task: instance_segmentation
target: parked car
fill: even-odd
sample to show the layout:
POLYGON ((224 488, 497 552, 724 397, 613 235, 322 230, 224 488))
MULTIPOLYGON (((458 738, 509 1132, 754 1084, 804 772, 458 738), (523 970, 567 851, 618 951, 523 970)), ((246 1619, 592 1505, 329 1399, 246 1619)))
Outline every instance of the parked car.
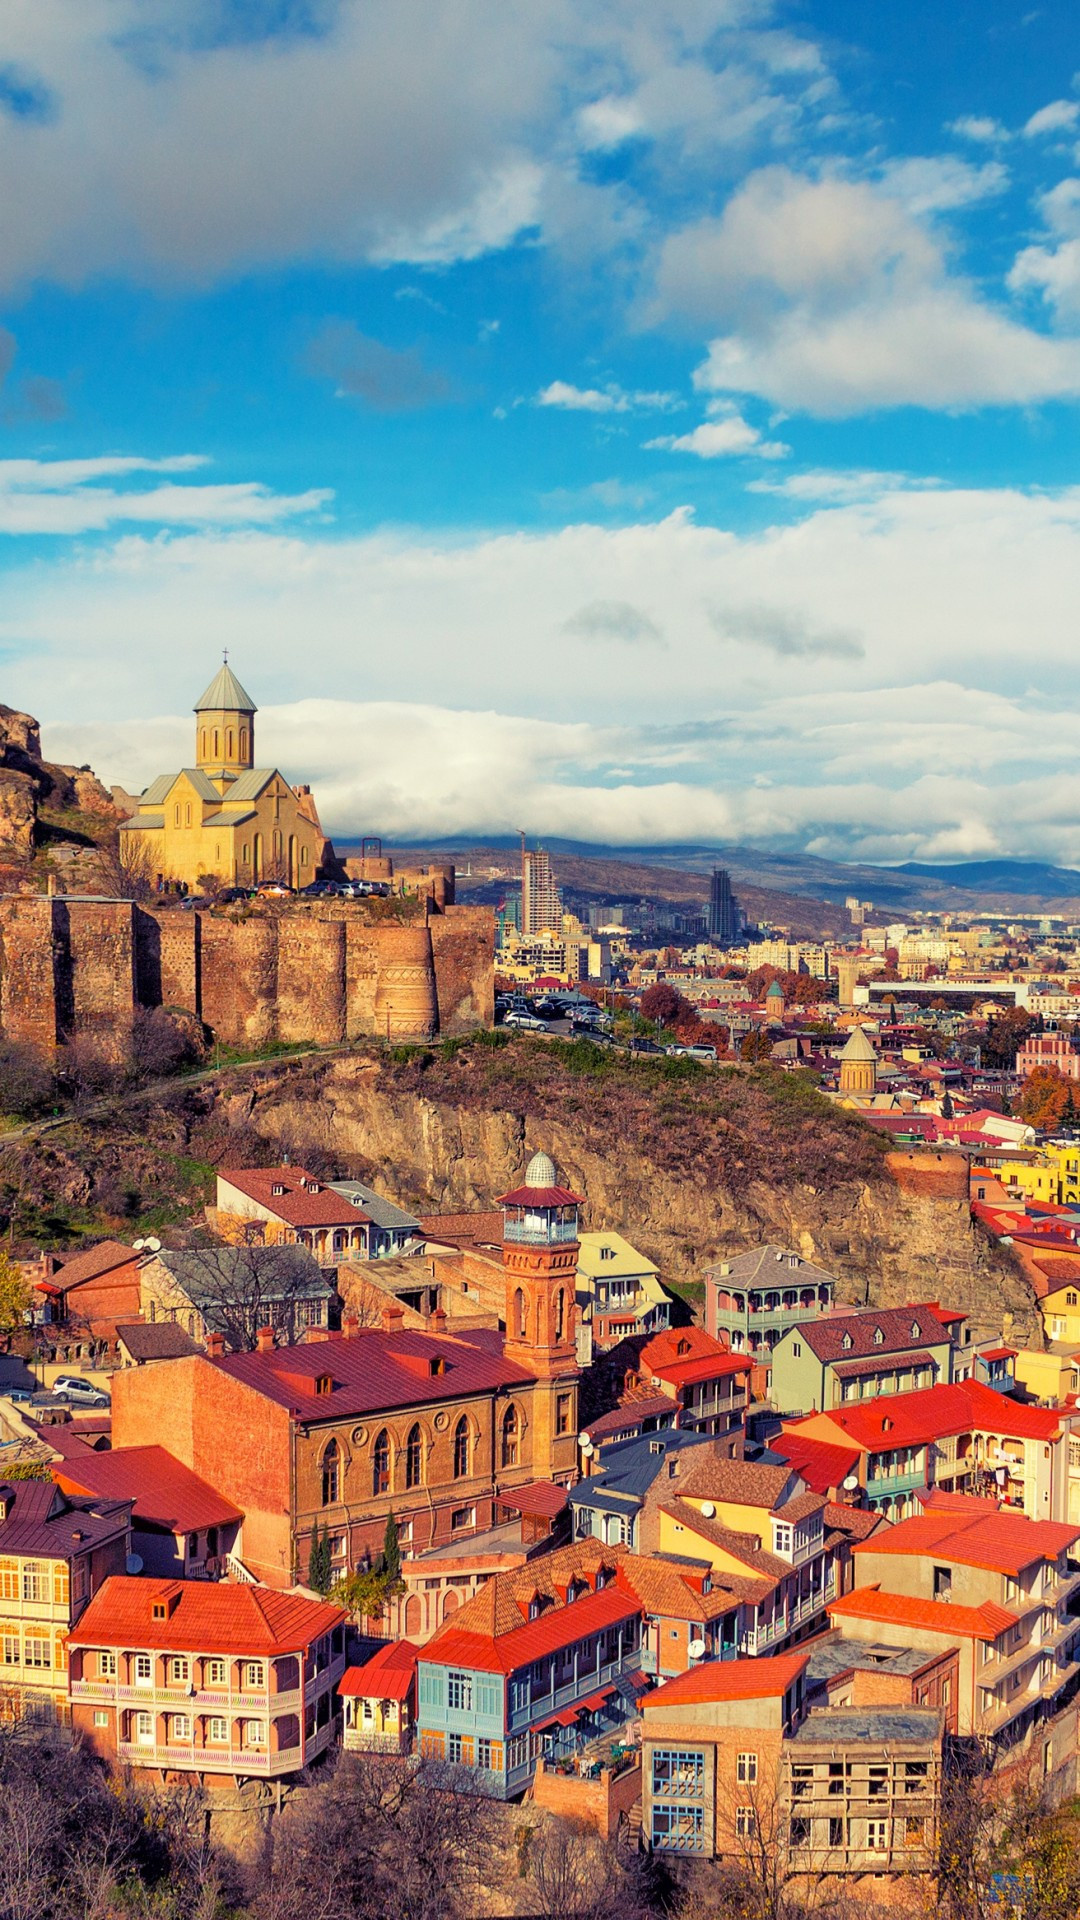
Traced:
POLYGON ((714 1045, 706 1043, 695 1043, 686 1048, 687 1056, 702 1062, 715 1063, 718 1057, 717 1050, 714 1045))
POLYGON ((216 896, 216 904, 230 904, 253 897, 253 889, 245 887, 234 886, 222 889, 216 896))
POLYGON ((505 1015, 504 1025, 524 1030, 547 1032, 547 1025, 543 1020, 529 1013, 512 1010, 505 1015))
POLYGON ((630 1048, 633 1053, 659 1055, 665 1050, 654 1041, 641 1037, 633 1037, 630 1042, 630 1048))
POLYGON ((277 896, 292 896, 295 890, 285 882, 277 880, 265 880, 257 883, 255 891, 258 895, 277 896))
POLYGON ((110 1395, 87 1380, 79 1376, 59 1375, 54 1382, 50 1390, 54 1396, 60 1397, 86 1407, 105 1408, 111 1405, 110 1395))

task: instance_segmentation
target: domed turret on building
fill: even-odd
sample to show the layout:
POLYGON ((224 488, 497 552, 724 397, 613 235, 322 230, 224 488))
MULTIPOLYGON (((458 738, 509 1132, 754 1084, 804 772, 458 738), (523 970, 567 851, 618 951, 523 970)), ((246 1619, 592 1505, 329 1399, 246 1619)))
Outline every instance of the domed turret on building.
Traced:
POLYGON ((549 1155, 541 1151, 533 1155, 528 1164, 525 1175, 525 1184, 529 1189, 552 1188, 557 1185, 557 1174, 555 1164, 549 1155))
POLYGON ((141 794, 135 813, 121 825, 121 845, 124 856, 145 866, 149 880, 161 888, 180 883, 197 890, 210 877, 225 885, 250 886, 264 880, 278 880, 297 888, 314 881, 332 850, 323 833, 309 786, 293 787, 277 769, 254 766, 256 705, 225 660, 197 703, 194 765, 159 777, 141 794))
POLYGON ((839 1057, 840 1068, 839 1093, 874 1093, 877 1083, 877 1054, 862 1027, 857 1027, 852 1032, 839 1057))

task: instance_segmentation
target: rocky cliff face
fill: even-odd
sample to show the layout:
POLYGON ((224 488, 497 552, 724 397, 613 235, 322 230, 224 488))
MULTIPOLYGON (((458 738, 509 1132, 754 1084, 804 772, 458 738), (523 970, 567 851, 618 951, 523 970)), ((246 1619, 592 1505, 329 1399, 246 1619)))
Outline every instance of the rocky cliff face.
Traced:
POLYGON ((42 757, 39 722, 29 715, 0 704, 0 864, 17 867, 29 863, 47 833, 69 859, 77 859, 80 839, 89 847, 96 835, 81 836, 69 826, 66 830, 46 829, 42 815, 85 816, 91 829, 120 819, 122 811, 89 768, 78 768, 45 762, 42 757))
MULTIPOLYGON (((694 1280, 711 1261, 772 1239, 835 1271, 847 1301, 887 1305, 934 1298, 968 1313, 978 1333, 1000 1332, 1007 1313, 1015 1336, 1041 1343, 1040 1322, 1030 1288, 1017 1263, 972 1225, 960 1171, 933 1155, 882 1155, 865 1128, 853 1138, 850 1124, 814 1095, 792 1130, 786 1110, 770 1113, 767 1092, 759 1101, 758 1126, 747 1113, 724 1119, 710 1090, 691 1083, 619 1086, 619 1073, 595 1089, 575 1083, 554 1057, 529 1087, 504 1097, 497 1084, 479 1087, 461 1054, 448 1072, 436 1061, 425 1072, 354 1056, 225 1101, 221 1117, 301 1153, 306 1142, 356 1167, 386 1192, 432 1211, 486 1207, 519 1178, 532 1152, 549 1151, 567 1182, 587 1197, 585 1224, 622 1230, 675 1281, 694 1280)), ((731 1090, 746 1104, 745 1080, 731 1090)))

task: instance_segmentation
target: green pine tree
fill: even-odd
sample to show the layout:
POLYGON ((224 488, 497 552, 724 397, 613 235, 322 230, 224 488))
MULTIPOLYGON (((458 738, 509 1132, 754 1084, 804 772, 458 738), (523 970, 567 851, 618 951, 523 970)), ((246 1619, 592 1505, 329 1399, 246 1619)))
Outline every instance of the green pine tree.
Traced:
POLYGON ((386 1525, 382 1550, 382 1570, 389 1590, 400 1581, 401 1559, 399 1528, 392 1510, 388 1515, 386 1525))
POLYGON ((325 1527, 320 1531, 317 1520, 311 1535, 308 1569, 308 1585, 315 1591, 324 1596, 329 1593, 332 1582, 332 1566, 329 1533, 325 1527))

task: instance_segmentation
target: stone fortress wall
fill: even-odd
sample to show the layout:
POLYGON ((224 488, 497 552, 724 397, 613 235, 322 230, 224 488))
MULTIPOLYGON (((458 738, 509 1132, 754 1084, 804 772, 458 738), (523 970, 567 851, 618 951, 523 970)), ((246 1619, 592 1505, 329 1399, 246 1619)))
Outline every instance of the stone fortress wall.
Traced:
POLYGON ((124 1058, 136 1008, 178 1007, 198 1016, 221 1042, 255 1046, 275 1040, 335 1043, 370 1036, 393 1040, 464 1033, 493 1022, 494 915, 489 909, 416 900, 407 916, 389 918, 376 901, 276 901, 246 915, 139 905, 129 900, 62 896, 0 896, 0 1032, 45 1054, 72 1039, 83 1038, 114 1058, 124 1058))

